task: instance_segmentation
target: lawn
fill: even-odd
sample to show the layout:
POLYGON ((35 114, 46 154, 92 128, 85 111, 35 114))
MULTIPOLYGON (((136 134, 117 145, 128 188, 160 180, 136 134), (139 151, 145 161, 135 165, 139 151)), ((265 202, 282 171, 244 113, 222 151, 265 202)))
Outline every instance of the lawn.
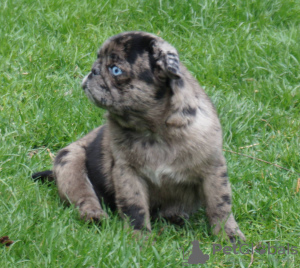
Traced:
POLYGON ((199 0, 184 1, 90 0, 59 0, 55 1, 37 0, 1 0, 0 9, 0 237, 8 236, 14 243, 7 247, 0 243, 0 267, 183 267, 182 249, 191 251, 192 241, 197 240, 202 251, 211 256, 206 264, 190 265, 192 267, 300 267, 300 194, 297 190, 297 181, 300 175, 300 1, 296 0, 199 0), (45 185, 33 182, 30 177, 33 172, 51 168, 52 158, 59 149, 81 137, 105 121, 104 111, 95 107, 89 102, 80 86, 82 78, 88 73, 96 56, 96 51, 104 40, 113 35, 126 30, 140 30, 154 33, 164 38, 178 49, 182 61, 194 75, 212 99, 218 111, 223 128, 224 146, 233 193, 233 212, 250 245, 278 248, 276 254, 213 253, 213 245, 231 246, 228 242, 212 235, 204 211, 200 210, 182 229, 164 222, 156 222, 147 240, 133 235, 131 230, 124 228, 124 222, 116 215, 109 212, 110 218, 100 225, 83 223, 80 219, 76 208, 62 206, 54 184, 45 185), (288 246, 296 248, 298 253, 287 251, 288 246))

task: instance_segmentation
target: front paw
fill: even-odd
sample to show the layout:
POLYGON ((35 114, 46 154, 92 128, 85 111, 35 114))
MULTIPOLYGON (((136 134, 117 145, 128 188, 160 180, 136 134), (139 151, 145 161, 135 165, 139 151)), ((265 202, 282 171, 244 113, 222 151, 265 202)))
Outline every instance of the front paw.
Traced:
POLYGON ((245 236, 239 228, 239 227, 234 218, 232 214, 231 213, 224 226, 224 223, 218 224, 214 227, 214 234, 220 234, 224 230, 231 243, 235 243, 237 238, 243 241, 246 241, 246 237, 245 236))
POLYGON ((103 219, 108 217, 107 213, 98 209, 99 210, 93 209, 87 209, 89 210, 80 211, 80 218, 85 221, 89 222, 96 221, 94 222, 99 222, 103 219))
POLYGON ((108 217, 107 213, 104 211, 102 209, 98 203, 94 202, 93 202, 90 200, 85 200, 78 205, 79 210, 81 219, 89 222, 90 221, 94 221, 99 222, 103 219, 108 217))
POLYGON ((225 225, 225 231, 231 243, 236 243, 236 240, 239 239, 243 241, 246 241, 246 237, 245 236, 239 228, 238 226, 234 228, 228 227, 225 225))

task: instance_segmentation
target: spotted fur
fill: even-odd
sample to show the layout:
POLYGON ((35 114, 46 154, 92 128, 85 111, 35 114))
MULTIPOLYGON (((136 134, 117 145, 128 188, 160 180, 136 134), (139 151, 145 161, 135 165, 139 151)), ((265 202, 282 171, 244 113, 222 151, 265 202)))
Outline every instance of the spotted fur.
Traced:
POLYGON ((84 79, 82 86, 89 99, 98 106, 108 111, 107 123, 94 130, 86 136, 63 149, 59 152, 54 162, 53 172, 61 199, 69 201, 78 207, 82 218, 100 220, 107 215, 102 207, 104 203, 113 210, 117 209, 122 217, 128 217, 131 221, 133 228, 151 230, 150 217, 164 217, 174 222, 180 223, 199 208, 202 203, 206 208, 207 214, 215 233, 219 232, 223 223, 224 229, 231 240, 235 236, 245 239, 236 222, 231 211, 231 190, 227 175, 226 163, 222 153, 222 133, 217 114, 210 100, 198 83, 181 63, 175 48, 159 37, 145 32, 125 32, 110 38, 102 45, 91 71, 84 79), (121 69, 115 76, 109 71, 115 66, 121 69))

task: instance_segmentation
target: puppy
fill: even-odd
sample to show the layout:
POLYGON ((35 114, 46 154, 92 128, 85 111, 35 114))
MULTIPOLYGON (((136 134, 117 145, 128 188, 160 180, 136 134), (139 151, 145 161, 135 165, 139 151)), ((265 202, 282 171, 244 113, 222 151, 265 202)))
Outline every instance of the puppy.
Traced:
POLYGON ((209 220, 216 234, 223 228, 232 242, 236 236, 245 241, 245 237, 240 230, 231 211, 231 191, 227 173, 226 163, 222 153, 222 136, 221 127, 217 114, 211 101, 197 82, 179 60, 178 54, 175 48, 158 36, 143 32, 125 32, 110 38, 102 45, 91 71, 84 79, 82 85, 84 92, 93 103, 108 111, 106 124, 97 128, 81 139, 60 150, 55 159, 53 170, 34 174, 33 178, 54 177, 61 199, 72 203, 79 208, 81 217, 87 220, 100 220, 107 215, 102 207, 103 203, 113 210, 117 210, 122 217, 129 216, 132 227, 138 230, 145 228, 151 232, 150 217, 162 217, 176 223, 180 223, 199 208, 201 204, 205 206, 209 220))

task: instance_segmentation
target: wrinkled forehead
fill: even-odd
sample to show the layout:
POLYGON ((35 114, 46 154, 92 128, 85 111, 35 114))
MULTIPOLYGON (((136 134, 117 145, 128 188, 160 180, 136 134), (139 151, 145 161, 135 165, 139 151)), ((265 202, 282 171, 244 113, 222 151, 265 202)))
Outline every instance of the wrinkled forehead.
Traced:
POLYGON ((134 64, 139 56, 146 52, 150 51, 153 40, 157 40, 161 38, 154 35, 148 33, 140 32, 126 32, 128 33, 123 33, 112 37, 106 41, 104 43, 100 49, 98 53, 98 58, 105 58, 107 57, 112 58, 117 57, 122 58, 131 64, 134 64))

